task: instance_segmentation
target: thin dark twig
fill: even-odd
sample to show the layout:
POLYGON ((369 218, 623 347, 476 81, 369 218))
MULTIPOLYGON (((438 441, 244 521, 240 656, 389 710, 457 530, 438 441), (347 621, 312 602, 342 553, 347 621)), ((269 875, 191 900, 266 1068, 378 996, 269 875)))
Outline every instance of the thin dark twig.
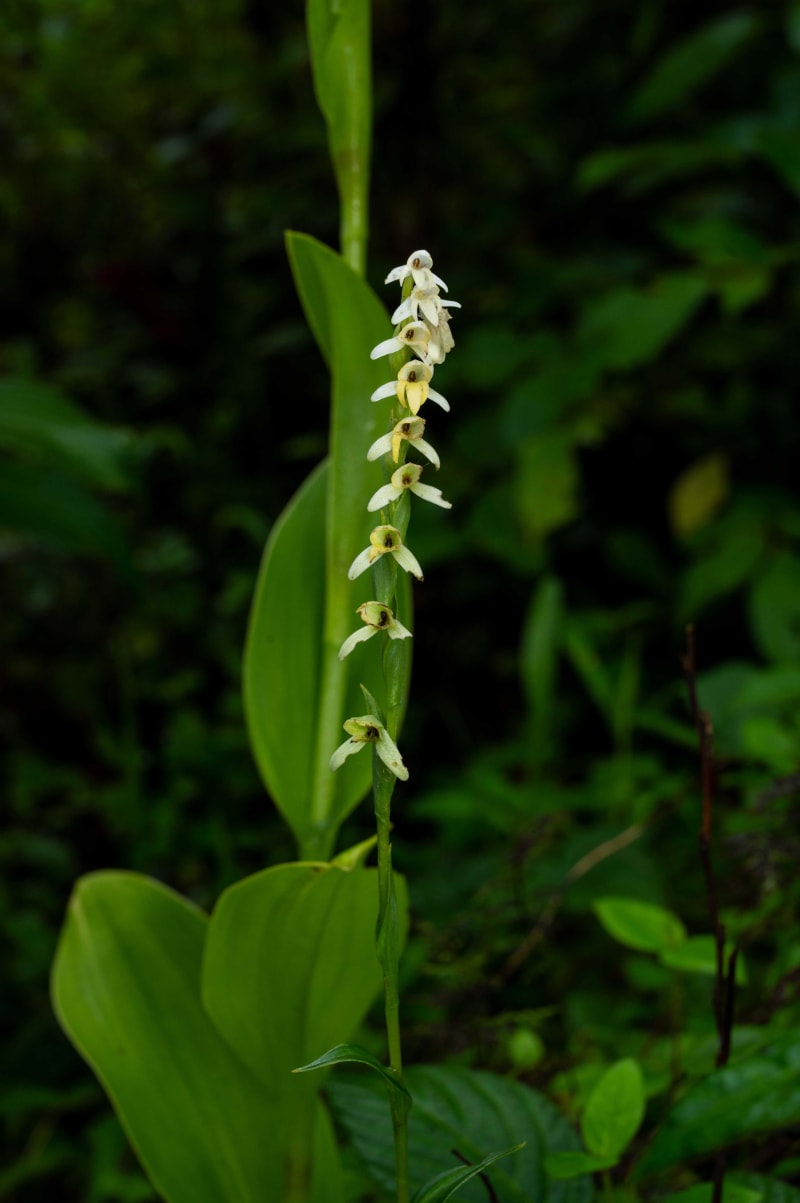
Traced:
MULTIPOLYGON (((490 1203, 500 1203, 497 1195, 487 1175, 482 1171, 477 1174, 480 1179, 486 1188, 489 1196, 490 1203)), ((467 1158, 456 1148, 452 1148, 451 1153, 465 1165, 470 1166, 474 1164, 467 1158)))
MULTIPOLYGON (((713 995, 713 1008, 718 1039, 718 1047, 715 1064, 719 1069, 727 1064, 730 1056, 735 1002, 735 974, 739 948, 733 947, 726 967, 725 960, 726 930, 720 918, 717 887, 712 854, 713 810, 715 779, 713 727, 709 714, 700 707, 697 689, 696 637, 694 627, 690 625, 687 629, 686 650, 681 659, 688 690, 690 712, 697 732, 701 770, 702 816, 698 839, 701 862, 705 880, 711 924, 715 939, 716 968, 713 995)), ((721 1203, 722 1199, 727 1157, 722 1149, 717 1155, 714 1166, 712 1203, 721 1203)))

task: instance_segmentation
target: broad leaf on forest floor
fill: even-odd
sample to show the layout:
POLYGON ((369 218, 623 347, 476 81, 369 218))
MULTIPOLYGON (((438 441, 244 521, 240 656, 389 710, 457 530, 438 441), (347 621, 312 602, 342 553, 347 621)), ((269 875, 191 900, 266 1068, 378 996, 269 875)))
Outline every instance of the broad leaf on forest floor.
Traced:
MULTIPOLYGON (((527 1147, 497 1165, 490 1175, 500 1203, 588 1203, 592 1184, 586 1176, 567 1182, 555 1182, 547 1175, 544 1162, 548 1152, 578 1150, 578 1137, 553 1105, 539 1093, 523 1085, 485 1073, 457 1067, 411 1067, 403 1076, 415 1102, 409 1116, 409 1153, 412 1190, 419 1190, 451 1162, 454 1147, 466 1159, 475 1163, 492 1151, 524 1140, 527 1147)), ((394 1150, 390 1118, 383 1089, 373 1078, 338 1075, 330 1080, 326 1089, 336 1118, 344 1126, 367 1172, 384 1189, 391 1190, 394 1183, 394 1150)), ((458 1195, 468 1203, 485 1203, 485 1191, 479 1182, 470 1181, 458 1195)))
POLYGON ((645 1089, 641 1069, 635 1060, 628 1058, 617 1062, 605 1071, 590 1093, 581 1118, 581 1130, 585 1144, 590 1153, 601 1158, 617 1158, 623 1153, 638 1130, 644 1116, 645 1106, 645 1089))
POLYGON ((686 938, 686 931, 679 917, 666 909, 655 904, 627 898, 614 897, 596 899, 594 909, 598 919, 607 932, 626 947, 641 951, 657 953, 682 945, 686 938))
POLYGON ((636 1176, 640 1177, 680 1164, 760 1132, 778 1130, 800 1123, 800 1034, 791 1032, 751 1057, 716 1071, 692 1087, 673 1107, 635 1171, 636 1176))
POLYGON ((280 1151, 266 1135, 278 1119, 275 1104, 263 1086, 230 1049, 200 1004, 200 971, 208 920, 198 909, 158 883, 131 873, 97 873, 81 879, 75 889, 53 969, 53 1000, 59 1022, 103 1084, 143 1164, 158 1191, 171 1203, 260 1203, 266 1183, 280 1181, 280 1151))

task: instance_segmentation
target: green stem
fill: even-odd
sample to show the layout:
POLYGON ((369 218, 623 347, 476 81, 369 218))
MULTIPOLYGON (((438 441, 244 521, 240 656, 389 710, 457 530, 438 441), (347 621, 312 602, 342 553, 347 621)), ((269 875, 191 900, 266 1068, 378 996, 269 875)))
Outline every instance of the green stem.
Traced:
MULTIPOLYGON (((399 1016, 399 938, 397 905, 391 856, 391 825, 390 808, 395 779, 373 751, 373 783, 378 842, 379 910, 377 928, 377 948, 384 979, 385 1017, 390 1065, 395 1076, 402 1082, 402 1055, 399 1016)), ((390 1103, 395 1152, 396 1192, 397 1203, 409 1203, 408 1153, 408 1100, 397 1092, 392 1092, 390 1103)))
POLYGON ((367 221, 367 193, 361 177, 367 170, 367 165, 360 161, 356 153, 348 156, 348 168, 339 175, 340 197, 340 246, 342 255, 351 268, 363 279, 366 269, 367 221))

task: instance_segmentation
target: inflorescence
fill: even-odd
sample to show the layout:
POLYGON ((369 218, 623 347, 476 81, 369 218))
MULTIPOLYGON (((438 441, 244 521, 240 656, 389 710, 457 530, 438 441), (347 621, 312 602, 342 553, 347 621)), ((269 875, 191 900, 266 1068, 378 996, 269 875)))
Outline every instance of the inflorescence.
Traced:
MULTIPOLYGON (((378 387, 369 399, 374 402, 395 398, 407 413, 368 448, 367 459, 375 460, 385 455, 395 467, 389 482, 375 492, 366 506, 370 512, 382 510, 389 518, 370 532, 369 546, 355 557, 347 576, 354 581, 383 555, 391 555, 396 563, 420 581, 424 580, 421 567, 392 520, 396 507, 406 491, 444 509, 452 508, 439 489, 421 483, 423 465, 405 460, 409 450, 415 448, 437 470, 441 464, 434 448, 423 437, 427 423, 418 413, 428 399, 448 413, 450 408, 447 399, 430 386, 435 367, 442 363, 454 344, 450 328, 449 308, 461 308, 457 302, 441 299, 440 290, 448 291, 445 282, 432 271, 432 258, 426 250, 416 250, 404 264, 391 270, 385 282, 399 281, 404 295, 391 320, 397 327, 393 337, 381 342, 371 352, 372 359, 404 352, 405 358, 394 379, 378 387)), ((329 765, 333 771, 368 743, 373 743, 386 766, 401 780, 409 778, 398 749, 381 722, 373 714, 349 719, 343 726, 351 737, 334 752, 329 765)), ((366 601, 356 610, 364 625, 345 640, 338 654, 341 660, 359 644, 384 631, 390 639, 406 639, 412 633, 397 620, 389 606, 377 601, 366 601)))

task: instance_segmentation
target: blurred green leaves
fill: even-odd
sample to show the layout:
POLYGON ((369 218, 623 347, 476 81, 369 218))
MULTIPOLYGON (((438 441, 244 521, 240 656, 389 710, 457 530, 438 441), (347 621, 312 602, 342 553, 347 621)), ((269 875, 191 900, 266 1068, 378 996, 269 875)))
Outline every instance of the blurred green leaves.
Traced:
POLYGON ((93 496, 97 490, 121 492, 131 487, 131 453, 134 441, 129 433, 97 423, 55 388, 25 378, 0 378, 0 528, 63 550, 106 556, 128 578, 133 572, 124 534, 107 506, 93 496))
POLYGON ((734 57, 747 46, 759 29, 759 23, 754 13, 742 10, 709 23, 669 49, 639 86, 627 106, 625 117, 630 125, 640 124, 658 117, 682 104, 719 72, 726 68, 734 57))

